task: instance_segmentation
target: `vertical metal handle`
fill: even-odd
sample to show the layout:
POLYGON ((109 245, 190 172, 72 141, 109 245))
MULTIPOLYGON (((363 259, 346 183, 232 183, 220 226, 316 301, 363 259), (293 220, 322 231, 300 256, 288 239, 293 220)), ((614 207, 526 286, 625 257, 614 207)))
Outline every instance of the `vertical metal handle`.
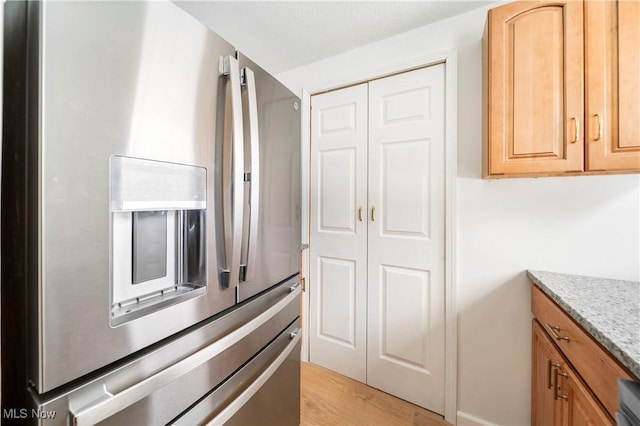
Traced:
POLYGON ((598 141, 602 139, 603 135, 603 119, 601 115, 599 114, 595 114, 594 117, 596 118, 598 125, 598 130, 596 138, 595 137, 594 141, 598 141))
POLYGON ((375 220, 375 207, 374 205, 371 209, 371 221, 374 222, 375 220))
POLYGON ((568 395, 564 395, 559 393, 560 387, 559 388, 558 377, 562 376, 567 379, 569 377, 567 373, 561 372, 559 368, 555 370, 554 371, 554 377, 553 392, 554 400, 562 399, 566 401, 567 399, 568 401, 568 395))
POLYGON ((362 213, 363 209, 364 208, 360 207, 358 209, 358 218, 361 223, 363 220, 363 218, 362 213))
POLYGON ((559 369, 556 369, 555 368, 553 378, 554 376, 553 383, 553 394, 554 400, 557 400, 558 398, 558 373, 559 369))
POLYGON ((248 68, 242 68, 242 85, 246 87, 249 118, 249 130, 250 168, 245 175, 250 183, 249 210, 249 227, 247 235, 247 244, 246 259, 243 259, 241 270, 242 274, 240 278, 243 281, 253 281, 255 274, 255 268, 257 249, 259 218, 260 173, 259 129, 258 120, 258 111, 255 78, 253 71, 248 68))
POLYGON ((570 142, 573 143, 577 143, 580 138, 580 122, 578 118, 576 117, 572 117, 572 119, 575 123, 575 130, 574 139, 570 142))
POLYGON ((225 189, 230 191, 231 205, 225 206, 225 233, 231 233, 225 236, 226 265, 220 269, 224 284, 231 288, 237 287, 239 279, 242 237, 244 190, 244 145, 241 98, 241 87, 239 65, 237 59, 228 55, 224 60, 224 75, 228 76, 231 86, 232 139, 231 146, 232 165, 229 173, 223 173, 225 181, 230 176, 230 181, 224 182, 225 189))
POLYGON ((552 371, 555 369, 559 369, 561 365, 557 364, 554 364, 552 360, 548 358, 547 373, 547 387, 548 389, 552 388, 553 384, 552 371))

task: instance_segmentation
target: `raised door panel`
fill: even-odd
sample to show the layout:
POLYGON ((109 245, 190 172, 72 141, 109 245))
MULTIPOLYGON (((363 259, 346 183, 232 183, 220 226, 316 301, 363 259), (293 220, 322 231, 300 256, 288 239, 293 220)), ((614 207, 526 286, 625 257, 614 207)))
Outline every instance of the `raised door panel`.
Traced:
POLYGON ((356 234, 355 225, 356 217, 354 213, 356 202, 356 171, 355 164, 356 148, 345 148, 343 149, 321 152, 317 158, 319 171, 318 179, 319 203, 317 211, 319 218, 318 228, 319 232, 350 234, 356 234))
POLYGON ((368 326, 367 384, 438 413, 444 412, 444 132, 444 64, 430 67, 370 82, 369 87, 369 177, 368 326))
POLYGON ((583 11, 581 2, 515 2, 489 11, 488 42, 487 138, 485 176, 572 172, 584 170, 582 129, 583 105, 583 11))
POLYGON ((429 271, 414 270, 381 265, 381 302, 380 357, 409 368, 425 371, 429 363, 428 356, 430 319, 428 314, 429 310, 428 306, 430 281, 429 271))
POLYGON ((629 170, 640 171, 640 79, 640 1, 587 1, 585 5, 586 39, 586 54, 587 122, 586 131, 587 169, 591 171, 629 170))
POLYGON ((312 97, 310 241, 310 264, 309 277, 310 299, 310 361, 362 382, 366 382, 366 315, 367 231, 365 222, 367 197, 367 84, 318 95, 312 97))
POLYGON ((419 239, 430 238, 430 219, 428 165, 430 163, 431 147, 428 139, 387 142, 380 146, 380 177, 379 175, 381 233, 387 236, 396 236, 401 238, 412 237, 419 239))
POLYGON ((317 277, 319 298, 318 313, 318 328, 317 333, 319 337, 353 349, 355 345, 355 322, 356 312, 355 289, 355 261, 318 257, 317 270, 317 277))

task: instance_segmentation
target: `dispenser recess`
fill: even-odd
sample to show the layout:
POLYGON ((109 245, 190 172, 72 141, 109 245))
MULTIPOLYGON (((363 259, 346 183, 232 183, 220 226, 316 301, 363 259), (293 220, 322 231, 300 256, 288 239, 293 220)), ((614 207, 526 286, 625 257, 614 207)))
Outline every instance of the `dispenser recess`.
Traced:
POLYGON ((111 325, 116 326, 202 294, 206 293, 206 210, 207 206, 206 169, 201 167, 120 156, 111 156, 110 161, 111 266, 111 325))

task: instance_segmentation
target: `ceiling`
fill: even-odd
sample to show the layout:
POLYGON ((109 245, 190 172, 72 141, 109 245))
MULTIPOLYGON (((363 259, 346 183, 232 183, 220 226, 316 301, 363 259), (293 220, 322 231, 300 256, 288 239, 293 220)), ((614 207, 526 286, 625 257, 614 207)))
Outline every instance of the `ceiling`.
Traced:
POLYGON ((436 0, 408 1, 203 1, 173 0, 180 6, 273 74, 281 73, 412 29, 484 6, 494 2, 488 1, 436 0))

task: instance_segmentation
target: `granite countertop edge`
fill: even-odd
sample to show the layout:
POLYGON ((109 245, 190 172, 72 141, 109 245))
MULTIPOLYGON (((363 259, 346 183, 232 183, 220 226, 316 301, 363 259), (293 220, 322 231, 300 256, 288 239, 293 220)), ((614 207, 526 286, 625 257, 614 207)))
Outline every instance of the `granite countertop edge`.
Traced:
MULTIPOLYGON (((618 345, 617 343, 604 333, 586 317, 576 310, 542 281, 539 277, 534 274, 539 271, 527 270, 527 276, 531 279, 533 283, 555 302, 591 336, 616 358, 619 362, 634 374, 638 378, 640 378, 640 360, 636 359, 629 353, 618 345)), ((558 275, 569 275, 567 274, 562 274, 558 273, 558 275)), ((591 277, 583 277, 588 280, 591 277)))

